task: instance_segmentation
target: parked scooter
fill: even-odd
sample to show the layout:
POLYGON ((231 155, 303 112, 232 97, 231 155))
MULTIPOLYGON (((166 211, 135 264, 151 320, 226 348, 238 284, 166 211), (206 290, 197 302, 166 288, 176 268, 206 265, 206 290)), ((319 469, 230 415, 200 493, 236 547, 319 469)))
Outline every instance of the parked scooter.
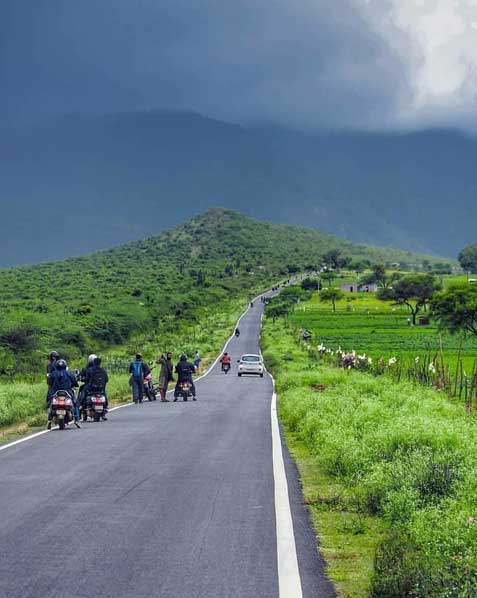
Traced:
POLYGON ((87 396, 84 401, 84 405, 82 409, 82 413, 83 421, 87 421, 89 416, 94 422, 99 422, 102 417, 105 417, 107 412, 105 408, 106 400, 104 393, 100 392, 95 392, 87 396))
POLYGON ((63 390, 58 390, 53 396, 50 403, 50 412, 51 420, 60 430, 64 430, 66 425, 73 421, 74 418, 73 413, 73 402, 72 398, 68 392, 63 390))

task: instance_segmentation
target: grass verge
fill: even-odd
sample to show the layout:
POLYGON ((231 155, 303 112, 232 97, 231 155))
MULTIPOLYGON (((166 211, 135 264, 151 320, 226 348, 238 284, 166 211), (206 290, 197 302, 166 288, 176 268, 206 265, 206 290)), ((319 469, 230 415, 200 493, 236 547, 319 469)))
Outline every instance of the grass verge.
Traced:
POLYGON ((303 485, 304 500, 310 511, 315 529, 319 537, 320 550, 328 565, 327 570, 328 575, 333 582, 339 596, 345 598, 364 598, 368 596, 373 569, 374 554, 378 545, 385 537, 387 528, 384 522, 379 518, 357 512, 351 496, 334 478, 328 475, 316 457, 312 455, 303 441, 285 425, 284 429, 287 446, 297 465, 303 485))
POLYGON ((462 405, 450 401, 441 393, 408 383, 398 384, 385 378, 330 366, 314 359, 297 340, 297 331, 278 320, 275 324, 266 319, 261 342, 265 359, 276 379, 280 415, 290 439, 299 439, 303 473, 305 489, 329 565, 329 576, 337 582, 345 598, 368 595, 374 598, 469 598, 477 596, 477 509, 475 499, 477 491, 477 432, 475 415, 467 412, 462 405))

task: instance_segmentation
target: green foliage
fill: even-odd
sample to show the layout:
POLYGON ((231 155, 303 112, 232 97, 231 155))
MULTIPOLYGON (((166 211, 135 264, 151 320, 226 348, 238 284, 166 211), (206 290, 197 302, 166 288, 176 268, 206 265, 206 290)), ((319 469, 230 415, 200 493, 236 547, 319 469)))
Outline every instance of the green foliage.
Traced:
POLYGON ((295 342, 292 331, 280 323, 267 320, 262 338, 264 356, 276 379, 281 417, 330 475, 334 477, 343 495, 351 496, 365 513, 378 515, 388 526, 388 537, 377 551, 371 595, 375 598, 393 597, 432 598, 451 596, 467 598, 477 595, 477 526, 475 508, 475 495, 477 491, 477 430, 474 414, 467 414, 463 406, 449 402, 442 394, 407 383, 398 384, 358 372, 341 370, 320 364, 295 342))
POLYGON ((473 244, 465 247, 459 254, 458 259, 461 266, 465 271, 473 273, 477 272, 477 244, 473 244))
POLYGON ((344 293, 340 289, 334 288, 327 288, 329 289, 324 289, 320 291, 320 301, 324 303, 330 302, 334 313, 336 310, 336 302, 342 300, 344 297, 344 293))
POLYGON ((463 285, 455 285, 435 295, 431 303, 431 307, 433 315, 439 322, 441 327, 448 330, 452 333, 458 333, 464 331, 477 335, 477 286, 467 284, 463 285))
POLYGON ((406 305, 412 317, 412 321, 415 326, 416 318, 418 314, 429 302, 433 295, 442 287, 439 282, 432 274, 408 274, 402 276, 394 283, 392 287, 387 287, 380 290, 377 296, 383 300, 391 300, 397 305, 406 305))
POLYGON ((269 300, 265 310, 266 316, 275 319, 281 316, 287 315, 294 305, 302 301, 306 301, 311 297, 311 293, 302 287, 303 286, 293 285, 282 289, 280 294, 269 300))
POLYGON ((376 284, 383 289, 387 288, 392 282, 399 279, 399 275, 397 272, 389 273, 386 268, 385 264, 377 264, 372 267, 372 271, 363 276, 360 280, 360 284, 376 284))
POLYGON ((304 290, 308 291, 319 290, 320 286, 320 283, 318 278, 314 277, 306 277, 308 278, 304 278, 301 282, 300 285, 304 290))

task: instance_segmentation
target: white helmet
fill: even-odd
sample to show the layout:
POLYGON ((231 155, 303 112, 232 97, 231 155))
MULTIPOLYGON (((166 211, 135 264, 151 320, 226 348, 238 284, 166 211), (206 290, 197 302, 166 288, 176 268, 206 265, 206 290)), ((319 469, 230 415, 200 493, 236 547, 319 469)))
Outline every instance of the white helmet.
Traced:
POLYGON ((98 356, 94 354, 90 354, 88 358, 88 364, 92 365, 94 361, 97 357, 98 356))

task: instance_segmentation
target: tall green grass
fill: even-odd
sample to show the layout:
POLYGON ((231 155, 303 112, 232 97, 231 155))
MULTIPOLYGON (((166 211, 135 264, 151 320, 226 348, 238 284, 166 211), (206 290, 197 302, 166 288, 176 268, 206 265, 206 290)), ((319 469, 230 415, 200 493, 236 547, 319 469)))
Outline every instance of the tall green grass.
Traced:
POLYGON ((379 516, 388 526, 387 537, 377 550, 370 594, 373 598, 429 598, 445 597, 468 598, 477 596, 477 455, 477 429, 474 415, 466 413, 464 406, 450 402, 443 394, 408 383, 397 383, 361 373, 339 369, 316 362, 295 342, 293 332, 282 323, 266 321, 262 340, 265 359, 276 377, 281 419, 303 441, 325 470, 352 496, 356 511, 379 516))

